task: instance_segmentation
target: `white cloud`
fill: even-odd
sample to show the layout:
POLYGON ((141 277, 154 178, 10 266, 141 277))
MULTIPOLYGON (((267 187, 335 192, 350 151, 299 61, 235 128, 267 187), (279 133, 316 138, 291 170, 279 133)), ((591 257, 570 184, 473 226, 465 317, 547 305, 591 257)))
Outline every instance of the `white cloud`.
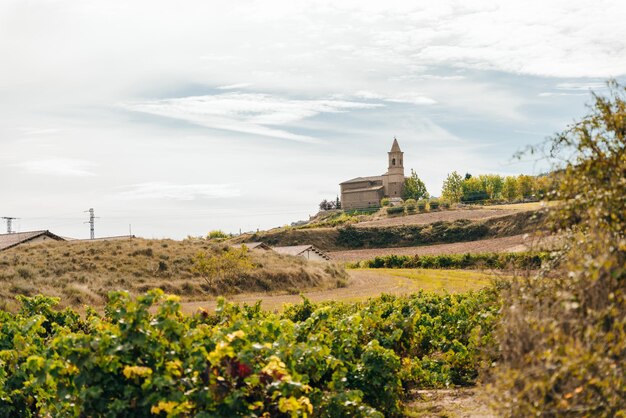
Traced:
POLYGON ((122 104, 125 109, 188 121, 195 124, 212 128, 259 135, 304 142, 321 142, 314 137, 290 132, 287 128, 297 122, 324 113, 337 113, 357 109, 368 109, 382 106, 378 104, 364 103, 338 100, 306 100, 288 99, 266 94, 240 93, 233 92, 220 94, 122 104), (283 129, 272 128, 280 125, 283 129))
POLYGON ((602 90, 607 88, 606 83, 602 82, 568 82, 566 83, 561 83, 557 84, 556 89, 561 90, 586 91, 591 90, 602 90))
POLYGON ((240 196, 240 190, 229 184, 175 184, 167 182, 148 182, 132 185, 124 186, 125 190, 116 195, 120 198, 129 200, 142 199, 163 199, 185 201, 193 200, 201 198, 227 198, 240 196))
POLYGON ((540 97, 545 97, 564 96, 588 96, 588 93, 574 93, 554 92, 542 92, 537 95, 540 97))
POLYGON ((233 90, 245 88, 251 86, 251 84, 249 83, 236 83, 238 84, 233 84, 221 86, 218 86, 217 89, 222 90, 233 90))
POLYGON ((433 99, 420 94, 414 93, 401 93, 390 96, 387 96, 370 91, 362 90, 355 93, 354 96, 361 99, 370 100, 379 100, 389 102, 402 103, 406 103, 418 105, 427 105, 436 104, 437 102, 433 99))
POLYGON ((27 172, 38 174, 58 176, 70 176, 77 177, 94 176, 95 174, 90 170, 95 164, 84 160, 62 159, 41 159, 21 162, 13 165, 27 172))

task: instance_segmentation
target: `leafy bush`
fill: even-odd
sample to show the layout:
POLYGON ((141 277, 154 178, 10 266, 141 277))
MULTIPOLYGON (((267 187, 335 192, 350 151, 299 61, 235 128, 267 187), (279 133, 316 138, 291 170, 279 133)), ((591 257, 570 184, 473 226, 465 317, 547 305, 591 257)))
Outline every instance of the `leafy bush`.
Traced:
POLYGON ((453 269, 482 268, 507 269, 505 268, 528 269, 539 269, 545 263, 551 260, 550 253, 544 252, 522 252, 518 253, 497 253, 461 254, 413 256, 403 256, 393 255, 376 257, 370 260, 364 260, 348 265, 352 268, 447 268, 453 269))
POLYGON ((548 155, 561 163, 555 166, 556 180, 548 196, 562 203, 549 209, 547 227, 567 240, 558 257, 561 266, 549 266, 537 275, 520 278, 504 291, 503 321, 498 337, 503 353, 493 393, 501 416, 626 417, 626 264, 626 157, 626 89, 611 81, 607 97, 596 96, 590 114, 547 142, 548 155))
POLYGON ((220 230, 211 230, 207 235, 207 239, 212 240, 217 240, 226 239, 230 237, 229 235, 220 230))
POLYGON ((71 310, 58 312, 53 309, 58 300, 42 297, 22 299, 23 309, 15 315, 0 310, 0 417, 29 416, 183 416, 369 417, 400 416, 403 391, 411 387, 435 387, 472 384, 479 370, 494 359, 487 354, 494 347, 491 335, 499 308, 495 291, 441 296, 421 293, 407 297, 384 296, 357 304, 326 303, 318 306, 308 302, 287 308, 281 316, 261 311, 259 304, 241 307, 220 301, 214 315, 202 310, 194 316, 182 316, 177 298, 155 290, 134 300, 125 292, 110 293, 104 318, 89 309, 84 319, 71 310))
POLYGON ((438 210, 439 208, 440 202, 437 200, 431 200, 429 203, 430 210, 438 210))
POLYGON ((415 199, 407 199, 404 203, 404 207, 405 207, 407 212, 410 213, 414 213, 416 208, 416 203, 415 199))
POLYGON ((382 207, 385 207, 390 205, 390 199, 388 198, 385 198, 381 199, 380 203, 382 207))
POLYGON ((405 210, 403 206, 391 206, 386 208, 386 211, 388 215, 392 215, 404 213, 404 209, 405 210))
POLYGON ((421 201, 417 202, 417 206, 420 212, 425 212, 427 208, 427 202, 424 200, 419 200, 421 201))

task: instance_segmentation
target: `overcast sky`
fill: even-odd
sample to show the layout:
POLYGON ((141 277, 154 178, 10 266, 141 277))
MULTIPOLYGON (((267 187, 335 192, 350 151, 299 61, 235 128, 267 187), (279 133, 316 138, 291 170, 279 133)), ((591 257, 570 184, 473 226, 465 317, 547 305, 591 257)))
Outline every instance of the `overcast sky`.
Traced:
POLYGON ((59 235, 88 238, 87 209, 94 207, 97 217, 96 236, 127 234, 131 223, 133 233, 148 238, 198 236, 214 229, 236 232, 283 225, 315 213, 320 200, 338 195, 340 182, 358 176, 383 174, 387 165, 387 153, 395 135, 405 155, 405 167, 415 169, 433 195, 439 195, 444 176, 454 170, 463 173, 537 174, 546 168, 544 163, 511 159, 516 150, 543 140, 585 113, 591 89, 601 92, 608 76, 624 81, 626 73, 626 3, 619 0, 567 1, 342 1, 183 1, 1 0, 0 11, 0 216, 20 217, 13 225, 18 232, 46 228, 59 235))

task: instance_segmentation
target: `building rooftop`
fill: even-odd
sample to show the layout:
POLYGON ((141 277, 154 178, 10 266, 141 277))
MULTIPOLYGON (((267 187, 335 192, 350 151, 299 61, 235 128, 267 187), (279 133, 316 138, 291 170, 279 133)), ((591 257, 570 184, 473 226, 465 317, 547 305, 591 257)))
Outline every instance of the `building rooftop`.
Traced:
POLYGON ((347 190, 345 190, 341 193, 345 194, 358 192, 373 191, 383 189, 384 186, 383 185, 379 185, 378 186, 374 186, 363 188, 353 189, 347 190))
POLYGON ((390 153, 391 152, 401 152, 401 150, 398 143, 396 138, 394 136, 394 139, 390 153))
POLYGON ((311 251, 319 255, 326 260, 330 260, 330 257, 325 253, 312 245, 298 245, 296 246, 273 247, 272 249, 279 254, 297 256, 303 255, 302 254, 307 251, 311 251))
POLYGON ((17 233, 5 234, 0 234, 0 251, 11 248, 18 245, 35 239, 41 236, 45 236, 58 241, 64 241, 65 239, 52 233, 47 230, 42 230, 38 231, 33 231, 17 233))
POLYGON ((355 183, 362 182, 371 181, 369 182, 378 181, 382 181, 383 176, 379 176, 375 176, 359 177, 340 183, 341 184, 355 183))
POLYGON ((266 244, 262 242, 245 242, 247 243, 235 244, 231 245, 232 248, 240 248, 244 245, 250 250, 260 249, 265 250, 271 250, 272 248, 266 244))

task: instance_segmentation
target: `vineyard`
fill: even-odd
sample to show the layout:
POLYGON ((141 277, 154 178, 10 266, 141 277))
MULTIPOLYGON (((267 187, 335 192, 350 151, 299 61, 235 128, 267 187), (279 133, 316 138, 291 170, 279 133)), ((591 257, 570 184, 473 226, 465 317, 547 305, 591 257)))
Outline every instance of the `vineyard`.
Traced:
POLYGON ((177 297, 164 295, 159 289, 133 299, 125 292, 111 293, 103 316, 89 309, 83 317, 70 309, 59 311, 53 309, 58 300, 41 296, 21 299, 22 307, 16 314, 0 311, 0 416, 162 416, 335 417, 340 416, 363 417, 402 416, 404 396, 409 389, 465 386, 474 384, 480 370, 491 364, 498 352, 492 335, 499 309, 497 291, 492 289, 453 295, 438 295, 421 292, 407 297, 384 296, 355 304, 330 303, 314 304, 307 300, 288 307, 281 315, 261 311, 259 304, 241 307, 221 301, 213 314, 203 310, 192 316, 182 316, 177 297))

